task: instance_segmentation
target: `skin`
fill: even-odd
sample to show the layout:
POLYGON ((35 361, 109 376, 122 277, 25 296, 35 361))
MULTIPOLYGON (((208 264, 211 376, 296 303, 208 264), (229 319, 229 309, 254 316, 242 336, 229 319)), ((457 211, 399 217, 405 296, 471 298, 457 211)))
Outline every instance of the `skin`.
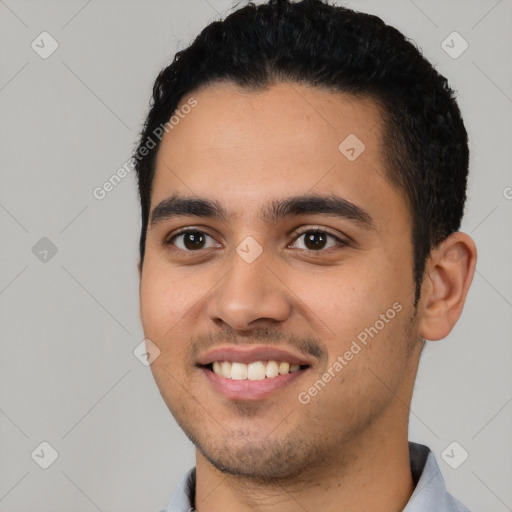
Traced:
POLYGON ((380 144, 383 129, 379 107, 370 100, 293 84, 279 84, 257 94, 226 83, 206 86, 192 93, 198 105, 164 136, 158 155, 150 209, 173 194, 218 200, 230 213, 227 221, 198 217, 171 218, 148 227, 144 264, 140 266, 140 314, 144 332, 162 352, 150 367, 162 396, 178 423, 196 446, 197 485, 195 507, 199 512, 224 510, 253 511, 341 510, 402 510, 414 489, 409 462, 407 434, 409 410, 423 339, 437 340, 447 336, 460 316, 476 265, 476 249, 471 237, 457 231, 432 251, 427 262, 420 303, 414 309, 413 255, 410 212, 402 193, 387 181, 380 144), (269 397, 258 401, 231 401, 213 389, 195 363, 195 355, 220 344, 266 344, 297 349, 306 342, 317 351, 311 367, 298 378, 269 397), (307 193, 336 194, 367 210, 376 225, 372 231, 344 218, 307 213, 268 224, 257 213, 269 200, 307 193), (403 307, 306 406, 297 399, 298 394, 309 389, 350 347, 357 335, 375 323, 396 302, 403 307), (315 227, 351 241, 344 246, 329 238, 318 249, 306 244, 304 232, 315 227), (350 134, 355 134, 367 147, 355 161, 349 161, 337 147, 350 134), (208 235, 201 249, 186 243, 182 235, 170 245, 164 244, 182 227, 194 228, 208 235), (249 235, 264 249, 256 260, 248 264, 235 249, 249 235))

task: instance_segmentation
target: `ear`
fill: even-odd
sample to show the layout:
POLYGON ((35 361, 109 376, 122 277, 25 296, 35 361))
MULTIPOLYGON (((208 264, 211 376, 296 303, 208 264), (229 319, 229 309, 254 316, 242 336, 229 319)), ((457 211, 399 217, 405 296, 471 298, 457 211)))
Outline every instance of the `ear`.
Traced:
POLYGON ((422 285, 422 297, 420 303, 419 335, 426 340, 440 340, 448 335, 461 315, 468 291, 473 279, 477 258, 477 252, 475 244, 471 237, 465 233, 455 232, 450 235, 436 247, 432 250, 426 264, 424 277, 422 285))

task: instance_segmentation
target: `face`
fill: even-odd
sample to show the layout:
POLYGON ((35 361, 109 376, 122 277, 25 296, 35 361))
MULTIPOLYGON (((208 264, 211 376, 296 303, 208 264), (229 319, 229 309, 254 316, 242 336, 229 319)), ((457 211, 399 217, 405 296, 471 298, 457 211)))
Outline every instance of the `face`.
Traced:
POLYGON ((415 319, 411 214, 400 191, 387 182, 381 149, 382 127, 379 107, 370 100, 292 84, 280 84, 258 94, 227 84, 216 84, 199 89, 190 95, 197 102, 161 140, 152 192, 150 220, 140 284, 140 313, 145 335, 161 352, 150 367, 163 398, 182 429, 198 448, 198 457, 227 472, 264 479, 292 477, 350 456, 357 446, 383 435, 406 434, 409 401, 421 348, 415 319))

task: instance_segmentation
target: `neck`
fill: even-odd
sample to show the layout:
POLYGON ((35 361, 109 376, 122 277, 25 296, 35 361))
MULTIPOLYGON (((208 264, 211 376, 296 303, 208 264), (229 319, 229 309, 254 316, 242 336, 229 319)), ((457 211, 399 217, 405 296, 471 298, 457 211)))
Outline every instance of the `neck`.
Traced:
POLYGON ((407 424, 398 427, 396 421, 387 421, 394 417, 392 413, 387 417, 381 417, 381 421, 365 430, 364 436, 352 441, 342 452, 333 455, 332 460, 320 467, 313 468, 299 478, 289 481, 276 480, 270 484, 257 482, 242 476, 222 473, 215 468, 197 450, 196 455, 196 486, 195 509, 199 512, 217 512, 234 509, 240 512, 284 512, 302 510, 321 510, 325 512, 348 510, 352 512, 361 512, 374 509, 400 512, 405 507, 414 489, 414 485, 411 473, 407 435, 407 424))

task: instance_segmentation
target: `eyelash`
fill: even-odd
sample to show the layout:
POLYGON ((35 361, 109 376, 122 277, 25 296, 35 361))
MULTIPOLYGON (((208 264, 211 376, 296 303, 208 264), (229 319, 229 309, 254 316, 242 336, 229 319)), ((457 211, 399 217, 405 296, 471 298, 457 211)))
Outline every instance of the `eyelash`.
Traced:
MULTIPOLYGON (((205 235, 211 238, 214 238, 207 233, 198 229, 192 229, 185 229, 175 234, 169 239, 163 242, 165 246, 174 246, 175 249, 187 255, 191 256, 199 253, 205 249, 191 250, 186 250, 178 248, 173 243, 175 239, 182 235, 189 233, 197 233, 205 235)), ((293 243, 297 241, 302 236, 308 233, 318 233, 326 235, 334 239, 339 244, 338 250, 345 246, 349 246, 349 242, 325 230, 318 228, 309 228, 302 231, 293 233, 294 238, 293 243)), ((329 247, 329 248, 316 251, 315 250, 299 249, 299 250, 311 253, 325 253, 334 247, 329 247)))

